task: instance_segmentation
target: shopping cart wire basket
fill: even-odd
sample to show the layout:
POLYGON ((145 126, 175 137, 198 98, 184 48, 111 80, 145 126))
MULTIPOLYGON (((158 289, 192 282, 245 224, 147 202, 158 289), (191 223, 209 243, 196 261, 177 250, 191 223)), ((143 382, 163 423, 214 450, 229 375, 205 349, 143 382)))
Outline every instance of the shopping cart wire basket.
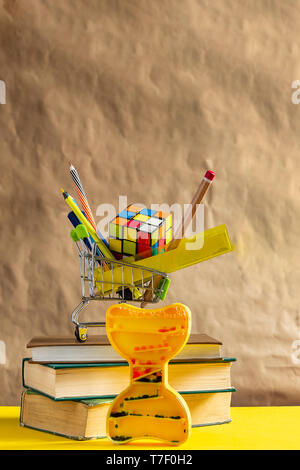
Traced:
POLYGON ((126 262, 126 258, 121 260, 110 259, 105 257, 100 254, 96 243, 91 243, 88 233, 84 225, 81 224, 71 231, 71 237, 75 243, 78 251, 80 266, 81 292, 82 296, 81 302, 76 306, 72 313, 72 321, 75 325, 75 335, 78 341, 83 342, 87 340, 87 331, 88 327, 94 327, 105 326, 105 322, 80 322, 79 317, 81 313, 88 305, 92 301, 144 302, 147 291, 147 303, 155 303, 165 299, 170 282, 168 275, 163 272, 146 267, 134 265, 133 263, 126 262), (159 275, 160 281, 157 286, 154 280, 159 275), (91 246, 91 250, 87 248, 91 246))

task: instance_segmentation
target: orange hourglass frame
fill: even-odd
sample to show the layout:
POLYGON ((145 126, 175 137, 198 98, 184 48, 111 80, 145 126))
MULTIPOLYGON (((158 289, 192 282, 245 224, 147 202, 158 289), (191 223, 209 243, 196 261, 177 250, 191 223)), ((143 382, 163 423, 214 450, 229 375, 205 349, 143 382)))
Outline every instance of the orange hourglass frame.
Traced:
POLYGON ((124 443, 134 439, 156 439, 168 442, 175 445, 183 443, 189 437, 191 426, 191 419, 188 407, 182 396, 168 384, 168 363, 170 359, 181 351, 188 339, 191 327, 191 313, 189 308, 179 303, 160 308, 152 309, 144 309, 125 304, 112 305, 106 312, 106 329, 109 340, 118 353, 128 361, 130 368, 130 385, 114 399, 108 411, 107 420, 107 435, 114 443, 124 443))

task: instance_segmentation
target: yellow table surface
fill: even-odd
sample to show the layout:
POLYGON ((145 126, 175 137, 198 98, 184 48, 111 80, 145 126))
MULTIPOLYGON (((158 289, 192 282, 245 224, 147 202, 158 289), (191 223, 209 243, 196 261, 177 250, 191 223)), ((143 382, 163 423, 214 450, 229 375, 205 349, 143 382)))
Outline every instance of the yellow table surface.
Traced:
POLYGON ((0 450, 102 450, 132 450, 155 449, 179 450, 218 449, 300 449, 300 407, 231 407, 232 422, 228 424, 193 428, 191 437, 185 444, 175 447, 152 441, 138 441, 123 445, 114 445, 107 439, 103 439, 84 441, 77 441, 26 428, 19 425, 19 419, 20 407, 0 407, 0 450))

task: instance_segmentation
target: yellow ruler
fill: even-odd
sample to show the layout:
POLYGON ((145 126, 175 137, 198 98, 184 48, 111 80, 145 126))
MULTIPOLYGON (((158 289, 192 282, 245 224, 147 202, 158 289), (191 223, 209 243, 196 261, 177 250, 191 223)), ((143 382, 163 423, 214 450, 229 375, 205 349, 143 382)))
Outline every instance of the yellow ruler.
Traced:
POLYGON ((150 257, 138 260, 131 258, 126 258, 125 261, 132 264, 132 268, 128 266, 116 267, 112 270, 106 271, 95 269, 95 280, 100 293, 106 293, 112 290, 117 290, 124 282, 132 285, 151 278, 151 274, 142 268, 148 268, 166 273, 170 273, 204 261, 220 255, 225 254, 233 250, 225 224, 206 230, 192 237, 183 239, 175 249, 150 257))

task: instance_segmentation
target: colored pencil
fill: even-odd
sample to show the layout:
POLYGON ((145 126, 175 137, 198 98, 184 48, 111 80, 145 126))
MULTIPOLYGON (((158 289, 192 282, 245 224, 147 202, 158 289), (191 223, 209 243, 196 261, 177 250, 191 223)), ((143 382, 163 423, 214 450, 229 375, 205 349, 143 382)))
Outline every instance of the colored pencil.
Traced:
POLYGON ((181 240, 185 235, 185 231, 190 224, 196 213, 198 207, 196 206, 200 205, 214 178, 216 174, 212 171, 208 170, 205 174, 193 198, 189 208, 187 212, 183 215, 181 223, 176 232, 172 241, 168 246, 168 250, 173 249, 177 247, 181 240))
POLYGON ((71 176, 79 197, 83 210, 85 213, 86 217, 94 229, 96 232, 97 230, 96 224, 89 205, 87 197, 80 179, 78 173, 73 165, 69 161, 70 167, 70 172, 71 176))
POLYGON ((97 245, 102 255, 107 258, 113 260, 115 259, 113 255, 99 236, 98 234, 87 218, 83 215, 75 200, 68 193, 61 189, 61 191, 66 202, 75 214, 82 224, 84 224, 92 238, 97 245))
MULTIPOLYGON (((87 219, 82 213, 76 202, 70 194, 65 191, 61 188, 62 194, 66 202, 82 224, 85 225, 89 233, 94 241, 97 245, 102 255, 108 259, 113 261, 115 258, 109 249, 101 239, 94 228, 87 219)), ((136 287, 130 287, 132 294, 135 298, 139 298, 141 295, 139 289, 136 287)), ((105 263, 104 266, 106 272, 109 268, 105 263)))

